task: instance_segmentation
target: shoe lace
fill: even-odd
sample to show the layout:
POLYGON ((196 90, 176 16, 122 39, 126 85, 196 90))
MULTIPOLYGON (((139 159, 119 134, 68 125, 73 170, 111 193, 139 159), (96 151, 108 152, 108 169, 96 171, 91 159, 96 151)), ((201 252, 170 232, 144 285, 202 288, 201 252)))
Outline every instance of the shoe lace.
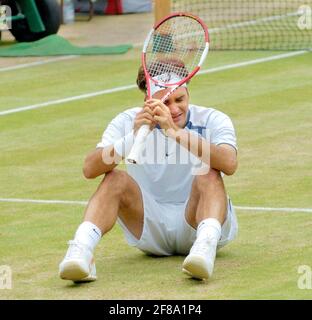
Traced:
POLYGON ((79 244, 78 242, 71 240, 68 242, 69 246, 68 252, 67 254, 67 258, 80 258, 84 250, 84 249, 83 245, 79 244))
POLYGON ((210 241, 207 240, 209 239, 197 239, 194 244, 191 250, 192 253, 195 254, 206 255, 210 253, 213 254, 214 252, 215 251, 211 248, 215 245, 210 241))

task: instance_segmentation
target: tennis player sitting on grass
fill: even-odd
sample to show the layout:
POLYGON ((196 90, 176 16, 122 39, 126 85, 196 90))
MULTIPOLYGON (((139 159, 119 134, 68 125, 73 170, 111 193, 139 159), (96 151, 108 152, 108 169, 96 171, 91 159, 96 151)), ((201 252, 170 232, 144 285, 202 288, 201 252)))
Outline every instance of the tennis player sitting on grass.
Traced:
MULTIPOLYGON (((91 179, 106 174, 89 201, 85 213, 84 220, 77 229, 74 239, 70 241, 67 253, 59 267, 60 278, 78 282, 96 280, 96 273, 93 252, 101 237, 111 230, 117 221, 122 228, 129 245, 134 246, 147 254, 160 256, 187 255, 181 269, 190 276, 199 279, 207 279, 212 276, 217 249, 230 242, 237 234, 237 221, 233 206, 225 191, 222 174, 231 175, 237 170, 237 154, 235 133, 230 117, 214 109, 189 104, 189 94, 186 84, 179 88, 163 104, 160 100, 169 89, 152 84, 152 100, 145 99, 144 108, 129 109, 116 116, 107 127, 97 148, 86 157, 83 171, 86 178, 91 179), (147 138, 145 160, 138 164, 127 164, 127 172, 115 169, 117 165, 130 152, 136 132, 144 124, 149 125, 152 131, 147 138), (192 161, 184 161, 185 156, 192 161)), ((144 74, 141 67, 137 80, 138 87, 146 93, 146 84, 144 74)), ((178 82, 179 78, 178 74, 160 75, 172 78, 172 83, 178 82)))

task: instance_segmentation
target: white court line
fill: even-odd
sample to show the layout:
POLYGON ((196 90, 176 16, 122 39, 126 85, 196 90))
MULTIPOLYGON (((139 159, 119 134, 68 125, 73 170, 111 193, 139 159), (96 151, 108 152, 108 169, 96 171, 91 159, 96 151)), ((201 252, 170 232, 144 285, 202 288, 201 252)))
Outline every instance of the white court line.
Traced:
POLYGON ((56 58, 45 60, 38 61, 30 63, 22 64, 17 65, 8 67, 0 68, 0 72, 2 72, 20 69, 25 68, 42 65, 54 62, 65 60, 67 60, 79 57, 80 56, 75 55, 71 55, 69 56, 64 56, 56 58))
POLYGON ((33 105, 17 108, 4 111, 0 112, 0 116, 6 115, 8 114, 20 112, 45 107, 52 105, 60 104, 73 101, 89 98, 100 95, 103 95, 115 92, 125 91, 131 89, 138 87, 135 85, 127 85, 129 86, 124 86, 95 92, 66 98, 55 100, 50 101, 33 105))
POLYGON ((295 56, 302 55, 310 51, 303 50, 302 51, 298 51, 287 53, 272 56, 243 62, 232 64, 204 70, 199 71, 198 74, 205 74, 218 72, 231 69, 236 68, 253 65, 266 62, 271 61, 283 59, 295 56))
POLYGON ((0 202, 4 202, 21 203, 26 203, 45 204, 52 204, 79 205, 87 205, 88 202, 86 201, 79 201, 61 200, 43 200, 27 199, 9 198, 0 198, 0 202))
POLYGON ((235 209, 249 211, 270 211, 289 212, 301 212, 312 213, 312 208, 281 208, 263 207, 258 207, 240 206, 234 206, 235 209))
MULTIPOLYGON (((0 202, 22 203, 48 204, 53 204, 74 205, 81 205, 85 206, 89 202, 85 201, 81 201, 59 200, 42 200, 28 199, 8 198, 0 198, 0 202)), ((234 206, 234 208, 239 210, 254 211, 268 211, 289 212, 301 212, 312 213, 312 208, 283 208, 261 207, 239 206, 234 206)))
MULTIPOLYGON (((54 100, 18 108, 10 109, 4 111, 0 111, 0 116, 3 116, 9 114, 45 107, 52 105, 61 104, 67 102, 79 100, 88 98, 100 95, 110 94, 111 93, 133 89, 137 87, 136 85, 125 85, 127 86, 116 87, 114 88, 76 96, 54 100)), ((240 67, 246 66, 277 60, 283 59, 295 56, 302 55, 310 51, 297 51, 295 52, 291 52, 253 60, 232 64, 227 65, 209 69, 203 70, 198 73, 200 75, 202 74, 213 73, 240 67)))

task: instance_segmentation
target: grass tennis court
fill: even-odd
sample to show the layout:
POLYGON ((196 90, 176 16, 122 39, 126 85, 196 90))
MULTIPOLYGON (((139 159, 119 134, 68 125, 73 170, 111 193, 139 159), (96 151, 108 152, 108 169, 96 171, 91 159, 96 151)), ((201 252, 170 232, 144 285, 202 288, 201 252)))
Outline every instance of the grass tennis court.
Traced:
MULTIPOLYGON (((66 243, 73 235, 82 218, 84 206, 80 204, 55 204, 6 202, 0 201, 0 265, 10 265, 13 273, 13 290, 0 290, 0 299, 299 299, 311 299, 311 290, 300 290, 297 285, 299 275, 297 271, 300 265, 312 266, 311 229, 312 225, 311 212, 261 211, 248 211, 237 209, 240 231, 237 239, 218 253, 213 277, 207 282, 192 281, 180 271, 183 257, 151 258, 128 246, 118 226, 102 240, 96 251, 98 281, 89 284, 75 285, 58 279, 58 265, 67 249, 66 243)), ((225 178, 227 190, 236 206, 283 208, 311 208, 312 172, 311 118, 312 84, 312 54, 306 54, 197 76, 190 85, 191 101, 196 104, 215 107, 232 117, 237 132, 239 148, 239 170, 234 176, 225 178)), ((87 181, 82 174, 82 165, 85 156, 98 142, 106 125, 119 112, 129 107, 141 105, 142 95, 137 89, 121 91, 11 114, 0 116, 0 143, 1 147, 0 170, 0 199, 27 199, 87 201, 101 179, 87 181)), ((122 56, 80 57, 29 68, 1 72, 0 84, 0 112, 7 110, 134 84, 140 56, 140 49, 134 49, 122 56)), ((277 55, 281 52, 229 52, 210 52, 204 70, 277 55)))

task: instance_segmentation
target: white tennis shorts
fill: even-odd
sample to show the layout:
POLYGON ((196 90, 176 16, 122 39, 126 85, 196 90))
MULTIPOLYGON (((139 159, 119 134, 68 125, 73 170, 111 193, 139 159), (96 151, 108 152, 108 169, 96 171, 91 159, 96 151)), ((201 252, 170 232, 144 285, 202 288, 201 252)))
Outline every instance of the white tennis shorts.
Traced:
MULTIPOLYGON (((144 222, 143 231, 140 239, 138 239, 129 231, 124 223, 118 217, 118 221, 123 231, 126 239, 129 245, 133 246, 150 255, 167 256, 176 254, 181 255, 187 255, 189 252, 196 238, 196 229, 189 225, 185 218, 185 211, 188 200, 183 203, 178 204, 164 203, 160 203, 156 201, 151 194, 141 189, 144 209, 144 222)), ((221 237, 218 243, 218 249, 224 246, 236 237, 238 230, 238 226, 235 211, 230 199, 228 199, 227 216, 221 231, 221 237)))

